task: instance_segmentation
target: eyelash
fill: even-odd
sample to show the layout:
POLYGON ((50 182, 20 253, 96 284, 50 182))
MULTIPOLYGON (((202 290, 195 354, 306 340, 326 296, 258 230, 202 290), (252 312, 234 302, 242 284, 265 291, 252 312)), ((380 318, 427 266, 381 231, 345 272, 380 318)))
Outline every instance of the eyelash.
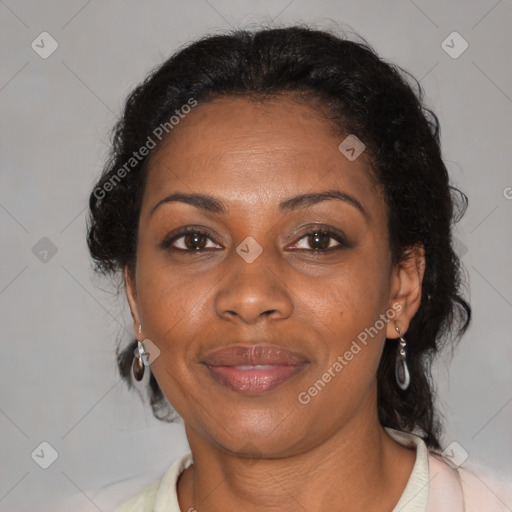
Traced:
MULTIPOLYGON (((297 251, 308 251, 314 254, 327 253, 337 250, 350 247, 344 234, 332 228, 319 225, 319 227, 312 228, 301 235, 294 244, 312 235, 318 234, 335 240, 339 245, 333 247, 329 247, 325 249, 291 249, 297 251)), ((194 254, 209 252, 213 250, 218 250, 217 248, 199 249, 183 249, 175 247, 172 244, 184 236, 191 234, 198 234, 204 236, 213 242, 216 243, 212 238, 209 232, 197 227, 188 227, 169 235, 159 246, 163 249, 170 250, 178 252, 194 254)))

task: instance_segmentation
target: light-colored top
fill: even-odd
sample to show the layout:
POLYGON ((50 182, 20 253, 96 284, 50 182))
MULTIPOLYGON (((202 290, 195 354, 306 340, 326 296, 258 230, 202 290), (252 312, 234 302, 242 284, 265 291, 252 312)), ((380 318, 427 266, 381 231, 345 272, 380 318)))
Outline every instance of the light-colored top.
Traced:
MULTIPOLYGON (((416 460, 405 488, 398 502, 392 512, 511 512, 512 508, 512 484, 501 482, 484 482, 484 478, 467 469, 460 468, 454 469, 444 461, 439 453, 428 449, 423 440, 414 434, 384 427, 388 434, 399 443, 416 449, 416 460)), ((114 512, 188 512, 180 510, 177 494, 177 482, 179 477, 193 462, 192 454, 188 453, 179 459, 166 471, 161 479, 137 494, 116 508, 114 512)))

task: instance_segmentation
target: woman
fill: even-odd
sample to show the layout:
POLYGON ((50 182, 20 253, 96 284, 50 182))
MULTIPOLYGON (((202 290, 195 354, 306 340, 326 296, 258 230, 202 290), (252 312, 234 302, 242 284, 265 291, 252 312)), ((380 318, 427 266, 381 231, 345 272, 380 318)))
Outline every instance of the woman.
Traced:
POLYGON ((465 196, 452 187, 440 153, 437 116, 422 106, 422 90, 415 94, 401 70, 380 60, 369 46, 302 26, 252 32, 240 31, 199 40, 178 52, 145 80, 128 98, 123 118, 116 127, 111 158, 90 197, 89 248, 100 272, 122 274, 137 339, 118 354, 120 372, 129 383, 147 377, 156 417, 172 421, 172 410, 165 416, 168 403, 183 419, 191 453, 172 464, 162 479, 119 507, 118 511, 316 510, 373 511, 461 511, 478 497, 480 510, 501 510, 503 504, 466 470, 453 468, 440 457, 440 426, 434 406, 429 363, 443 344, 463 334, 470 320, 470 307, 462 297, 460 263, 452 248, 451 230, 456 210, 465 209, 465 196))

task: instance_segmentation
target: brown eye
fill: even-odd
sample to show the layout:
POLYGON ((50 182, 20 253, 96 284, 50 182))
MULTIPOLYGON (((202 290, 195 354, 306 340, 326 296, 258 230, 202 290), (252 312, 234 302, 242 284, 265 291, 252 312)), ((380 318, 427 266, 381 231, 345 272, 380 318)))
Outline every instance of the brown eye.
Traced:
POLYGON ((308 235, 307 239, 310 246, 315 249, 319 249, 324 250, 328 248, 330 244, 331 238, 329 235, 324 232, 317 232, 308 235))
POLYGON ((207 232, 196 228, 188 228, 184 229, 172 234, 160 244, 161 249, 193 253, 194 252, 205 252, 214 249, 222 248, 220 245, 215 243, 207 232))
POLYGON ((195 250, 199 250, 205 247, 207 242, 207 238, 204 234, 195 232, 196 233, 190 233, 182 237, 185 245, 186 249, 195 250))
POLYGON ((323 230, 317 228, 309 231, 302 236, 291 248, 315 252, 330 252, 330 251, 349 247, 349 245, 342 234, 328 230, 323 230))

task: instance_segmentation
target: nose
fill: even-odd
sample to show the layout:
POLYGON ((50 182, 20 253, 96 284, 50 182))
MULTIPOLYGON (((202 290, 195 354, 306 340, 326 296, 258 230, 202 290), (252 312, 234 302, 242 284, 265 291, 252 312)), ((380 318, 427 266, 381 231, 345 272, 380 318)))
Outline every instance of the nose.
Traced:
POLYGON ((272 265, 268 251, 264 251, 253 263, 247 263, 236 252, 229 258, 233 261, 227 262, 229 269, 229 276, 221 281, 221 286, 218 290, 215 299, 215 306, 217 314, 222 318, 231 321, 237 321, 248 324, 255 324, 265 317, 269 320, 287 319, 293 311, 293 302, 288 290, 283 272, 279 272, 278 265, 272 265))

